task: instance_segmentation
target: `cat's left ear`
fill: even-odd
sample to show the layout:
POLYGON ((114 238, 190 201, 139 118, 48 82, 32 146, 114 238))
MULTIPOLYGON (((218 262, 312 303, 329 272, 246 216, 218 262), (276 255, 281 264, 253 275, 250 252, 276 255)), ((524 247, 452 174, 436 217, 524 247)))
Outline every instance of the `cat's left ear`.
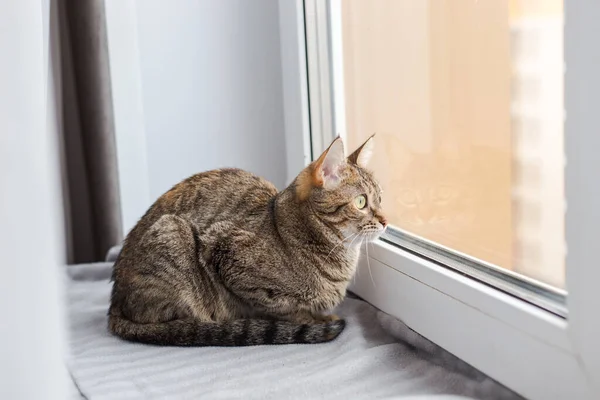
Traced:
POLYGON ((356 150, 348 157, 348 162, 355 164, 362 168, 366 168, 370 160, 373 153, 374 147, 374 138, 375 134, 373 134, 356 150))

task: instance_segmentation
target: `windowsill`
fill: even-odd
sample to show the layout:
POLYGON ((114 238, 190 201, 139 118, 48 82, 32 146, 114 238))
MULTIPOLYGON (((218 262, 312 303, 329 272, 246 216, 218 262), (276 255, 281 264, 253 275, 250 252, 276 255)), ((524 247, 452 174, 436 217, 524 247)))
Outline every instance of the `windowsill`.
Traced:
POLYGON ((365 257, 361 259, 359 270, 351 290, 380 309, 400 319, 417 332, 512 389, 529 398, 542 398, 549 393, 554 393, 559 398, 585 398, 586 385, 569 340, 566 320, 460 274, 430 262, 383 241, 368 245, 370 270, 365 257))

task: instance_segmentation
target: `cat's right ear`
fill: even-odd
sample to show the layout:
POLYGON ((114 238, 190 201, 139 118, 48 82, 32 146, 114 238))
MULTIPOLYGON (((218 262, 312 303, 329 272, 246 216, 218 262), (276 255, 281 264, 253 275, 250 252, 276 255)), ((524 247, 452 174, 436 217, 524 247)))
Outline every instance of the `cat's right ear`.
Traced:
POLYGON ((302 201, 309 197, 311 190, 318 187, 328 189, 334 189, 341 181, 341 171, 346 162, 343 142, 340 137, 337 137, 318 159, 309 165, 306 169, 301 172, 296 181, 296 189, 298 198, 302 201))
POLYGON ((362 168, 366 168, 373 154, 374 146, 374 138, 375 134, 373 134, 355 151, 347 158, 349 162, 357 165, 362 168))

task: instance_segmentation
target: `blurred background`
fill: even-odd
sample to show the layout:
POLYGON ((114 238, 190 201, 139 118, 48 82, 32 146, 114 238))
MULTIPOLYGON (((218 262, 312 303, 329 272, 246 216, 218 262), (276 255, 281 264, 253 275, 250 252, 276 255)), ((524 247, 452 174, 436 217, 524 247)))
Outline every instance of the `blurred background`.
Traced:
POLYGON ((376 131, 378 148, 373 165, 385 189, 385 207, 392 223, 403 230, 477 259, 563 290, 565 273, 564 202, 563 0, 453 1, 404 2, 391 0, 371 2, 345 0, 340 2, 341 42, 333 45, 342 47, 343 57, 345 125, 351 148, 376 131))

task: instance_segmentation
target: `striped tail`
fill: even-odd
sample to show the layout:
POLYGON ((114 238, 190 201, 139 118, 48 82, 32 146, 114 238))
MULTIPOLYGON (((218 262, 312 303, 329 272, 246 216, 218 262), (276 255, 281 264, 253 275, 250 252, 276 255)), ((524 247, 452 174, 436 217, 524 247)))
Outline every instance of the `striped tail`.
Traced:
POLYGON ((222 322, 201 322, 193 319, 179 320, 157 323, 140 324, 111 314, 109 318, 109 330, 116 335, 126 340, 149 344, 169 346, 247 346, 271 344, 289 344, 300 343, 305 344, 329 342, 337 337, 343 330, 345 326, 345 320, 340 320, 311 324, 298 324, 291 322, 276 320, 244 319, 222 322))

